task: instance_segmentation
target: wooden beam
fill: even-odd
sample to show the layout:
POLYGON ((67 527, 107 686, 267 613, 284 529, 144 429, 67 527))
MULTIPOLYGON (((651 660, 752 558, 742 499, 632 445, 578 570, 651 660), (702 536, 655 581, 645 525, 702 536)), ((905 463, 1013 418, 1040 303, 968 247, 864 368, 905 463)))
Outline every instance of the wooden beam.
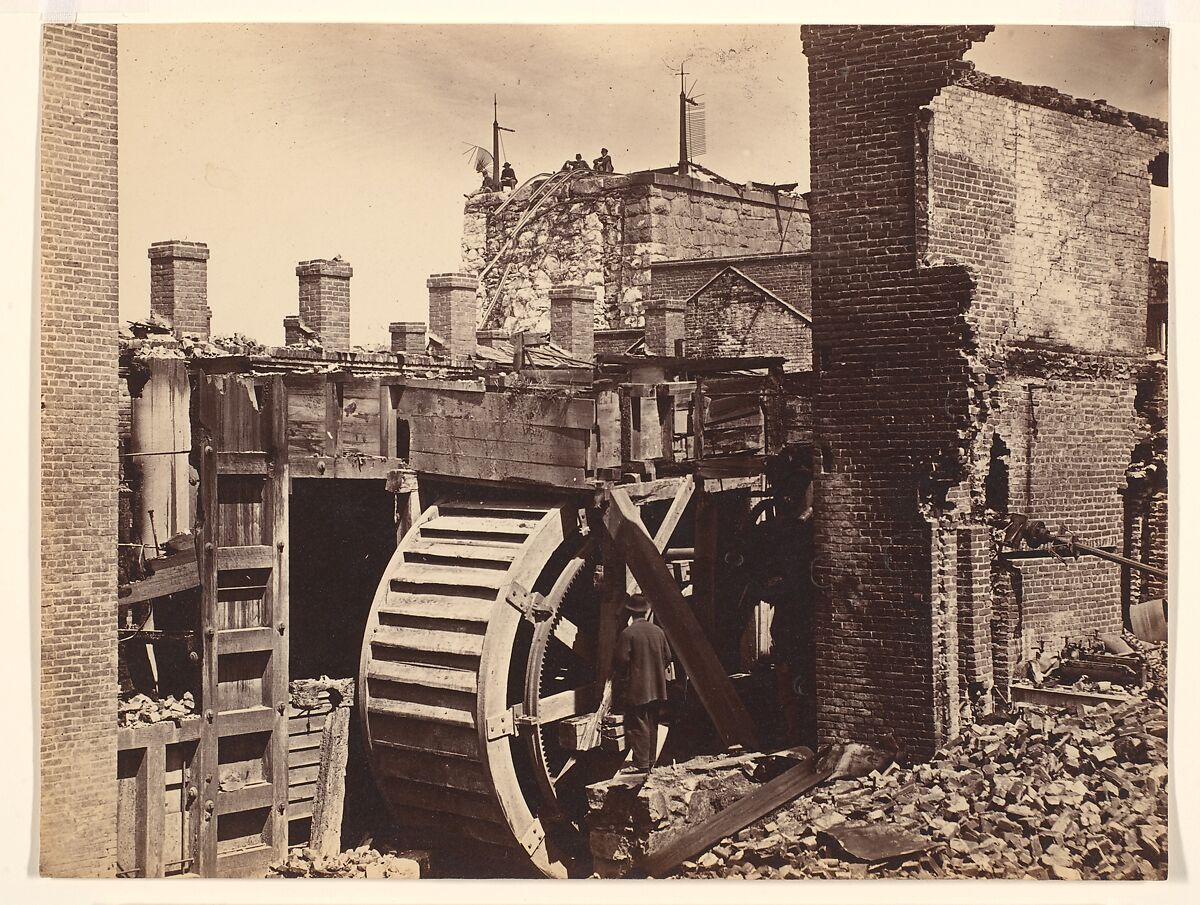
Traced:
POLYGON ((766 814, 784 805, 828 779, 833 773, 833 767, 818 769, 815 761, 809 760, 794 767, 717 813, 706 821, 686 831, 661 848, 650 853, 641 864, 642 869, 649 877, 662 877, 682 861, 695 855, 722 839, 733 835, 766 814))
MULTIPOLYGON (((661 553, 666 549, 693 495, 695 484, 690 474, 681 479, 670 507, 653 538, 655 548, 661 553)), ((638 586, 636 580, 627 572, 626 590, 628 594, 636 593, 638 586)), ((636 521, 646 530, 639 515, 636 521)), ((616 488, 619 492, 624 493, 624 488, 616 488)))
POLYGON ((290 618, 289 589, 290 538, 289 534, 290 466, 287 452, 288 418, 287 390, 281 375, 272 377, 270 400, 270 448, 276 451, 267 483, 266 498, 270 521, 269 548, 275 555, 271 578, 269 630, 273 629, 274 646, 267 674, 264 678, 264 690, 274 713, 271 739, 268 748, 269 780, 272 786, 270 820, 270 841, 276 861, 286 857, 288 844, 288 754, 289 740, 286 704, 289 699, 289 645, 292 626, 290 618))
MULTIPOLYGON (((218 794, 218 736, 214 726, 217 703, 217 657, 216 632, 218 609, 218 581, 216 547, 219 507, 216 453, 211 436, 204 438, 200 474, 200 499, 204 514, 204 521, 196 540, 202 587, 200 615, 205 641, 201 659, 201 683, 200 704, 203 710, 204 724, 196 756, 201 817, 198 825, 195 870, 203 877, 215 876, 217 869, 216 801, 218 794)), ((202 387, 208 395, 216 396, 205 381, 202 387)))
POLYGON ((716 628, 716 569, 719 552, 718 542, 719 532, 717 501, 708 493, 701 493, 697 500, 694 519, 694 559, 691 567, 693 611, 707 638, 714 639, 716 628))
POLYGON ((323 478, 387 480, 391 472, 406 468, 406 463, 401 459, 364 456, 321 456, 293 454, 289 460, 290 478, 323 478))
POLYGON ((152 576, 129 585, 129 593, 119 599, 119 605, 126 606, 143 602, 195 588, 200 585, 200 572, 193 555, 183 564, 159 568, 152 576))
POLYGON ((726 745, 741 744, 752 749, 756 744, 756 731, 750 717, 652 539, 648 535, 631 500, 617 488, 612 488, 604 518, 605 528, 620 549, 634 577, 653 603, 655 618, 662 628, 726 745))
POLYGON ((623 605, 626 569, 624 559, 615 540, 605 536, 601 545, 603 570, 605 578, 600 606, 600 617, 596 645, 596 676, 602 687, 599 704, 588 726, 581 736, 580 750, 589 750, 598 744, 601 722, 611 707, 613 695, 612 666, 616 640, 621 628, 621 613, 623 605))
POLYGON ((136 780, 137 861, 142 870, 142 878, 161 878, 164 874, 163 846, 165 831, 165 808, 164 799, 166 784, 165 775, 166 747, 160 737, 157 743, 149 745, 143 753, 136 780))
POLYGON ((631 483, 619 486, 638 507, 649 503, 674 499, 679 491, 680 484, 685 480, 691 480, 691 476, 685 475, 631 483))
POLYGON ((341 849, 341 836, 344 805, 346 770, 348 758, 350 706, 335 707, 327 716, 321 733, 320 756, 314 801, 309 846, 323 855, 337 855, 341 849))

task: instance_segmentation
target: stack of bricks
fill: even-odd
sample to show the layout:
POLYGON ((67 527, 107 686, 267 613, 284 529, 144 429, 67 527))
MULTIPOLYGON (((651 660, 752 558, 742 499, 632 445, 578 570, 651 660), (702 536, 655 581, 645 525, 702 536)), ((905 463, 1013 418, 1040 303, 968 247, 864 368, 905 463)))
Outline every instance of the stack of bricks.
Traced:
POLYGON ((392 322, 389 326, 389 331, 391 338, 391 351, 396 353, 414 355, 423 355, 426 350, 426 324, 422 322, 392 322))
POLYGON ((117 792, 116 774, 117 662, 116 628, 118 439, 118 344, 117 27, 110 25, 46 25, 43 32, 43 58, 40 185, 41 219, 41 395, 40 810, 41 873, 54 876, 110 876, 115 868, 117 792))
POLYGON ((298 263, 296 273, 299 279, 299 316, 304 325, 315 333, 323 348, 330 351, 345 351, 350 349, 350 281, 353 271, 349 264, 339 259, 328 260, 318 259, 298 263))

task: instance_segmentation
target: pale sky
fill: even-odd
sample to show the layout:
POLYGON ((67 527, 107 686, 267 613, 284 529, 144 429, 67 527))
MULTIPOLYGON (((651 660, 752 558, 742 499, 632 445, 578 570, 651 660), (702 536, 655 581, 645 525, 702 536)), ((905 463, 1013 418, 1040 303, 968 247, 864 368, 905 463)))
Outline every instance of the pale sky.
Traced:
MULTIPOLYGON (((209 243, 209 298, 215 334, 241 332, 272 344, 282 343, 282 318, 297 311, 296 261, 340 255, 352 264, 352 340, 364 344, 388 343, 387 322, 426 319, 426 275, 458 268, 463 196, 480 184, 464 153, 467 142, 490 146, 491 93, 499 94, 506 151, 520 179, 558 166, 577 151, 589 160, 607 146, 620 172, 669 165, 677 160, 677 81, 668 70, 684 58, 707 107, 708 151, 698 162, 735 181, 808 182, 807 69, 796 26, 642 26, 195 25, 122 25, 120 32, 120 253, 122 317, 143 317, 149 309, 148 245, 169 238, 209 243)), ((1004 26, 969 54, 979 69, 1167 119, 1165 32, 1144 29, 1004 26)), ((1151 254, 1164 257, 1165 190, 1156 190, 1151 254)))

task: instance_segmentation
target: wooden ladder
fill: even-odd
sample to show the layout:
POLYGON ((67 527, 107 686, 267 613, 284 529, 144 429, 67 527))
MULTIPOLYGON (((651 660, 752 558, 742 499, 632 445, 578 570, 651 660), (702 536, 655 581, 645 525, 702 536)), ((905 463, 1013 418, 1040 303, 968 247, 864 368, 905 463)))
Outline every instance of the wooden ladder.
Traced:
POLYGON ((286 856, 288 819, 288 515, 287 398, 282 376, 248 377, 229 375, 199 377, 197 388, 200 429, 200 497, 204 520, 197 536, 197 554, 201 569, 201 629, 203 636, 201 695, 202 728, 198 754, 200 812, 195 843, 197 873, 207 877, 262 876, 268 864, 286 856))

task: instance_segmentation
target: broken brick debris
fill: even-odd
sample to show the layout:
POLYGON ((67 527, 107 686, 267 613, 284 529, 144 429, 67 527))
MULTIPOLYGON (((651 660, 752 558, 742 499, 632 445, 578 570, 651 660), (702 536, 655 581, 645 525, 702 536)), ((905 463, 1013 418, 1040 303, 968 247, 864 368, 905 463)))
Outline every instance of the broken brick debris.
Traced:
POLYGON ((967 728, 928 763, 904 769, 894 766, 868 776, 829 783, 683 864, 682 875, 691 877, 846 878, 877 877, 909 878, 1164 879, 1167 874, 1167 715, 1165 702, 1144 690, 1118 706, 1103 704, 1074 715, 1032 706, 994 715, 985 722, 967 728), (864 826, 887 827, 889 833, 930 841, 925 851, 882 860, 854 856, 856 847, 837 843, 849 830, 861 834, 864 826))
POLYGON ((383 842, 380 849, 373 847, 373 839, 367 838, 357 847, 337 854, 323 855, 308 846, 292 850, 285 860, 270 865, 268 877, 328 877, 374 879, 417 879, 429 872, 429 852, 409 850, 398 850, 383 842))
POLYGON ((183 720, 199 718, 195 711, 195 701, 192 692, 185 692, 178 700, 172 695, 159 699, 140 693, 123 696, 118 706, 118 727, 123 728, 150 725, 168 721, 178 724, 183 720))

